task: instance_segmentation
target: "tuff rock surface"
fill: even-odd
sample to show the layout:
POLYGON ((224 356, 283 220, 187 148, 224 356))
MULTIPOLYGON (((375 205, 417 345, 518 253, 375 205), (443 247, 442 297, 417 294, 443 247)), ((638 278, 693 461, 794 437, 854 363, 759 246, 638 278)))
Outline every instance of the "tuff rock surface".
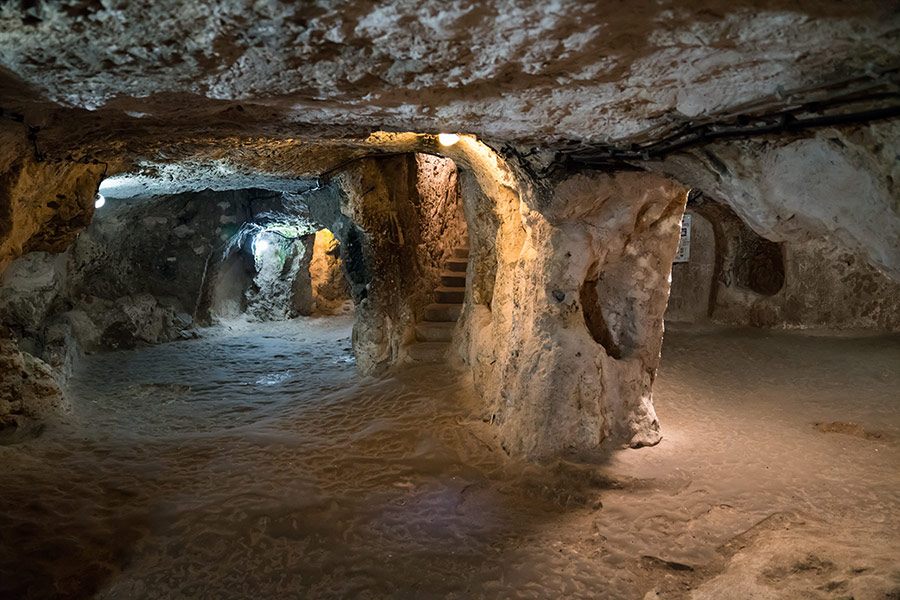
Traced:
POLYGON ((828 239, 858 254, 866 255, 871 264, 895 279, 900 279, 900 150, 897 141, 900 131, 900 122, 892 121, 865 126, 821 129, 808 137, 768 137, 744 141, 713 144, 673 156, 651 167, 676 178, 729 207, 756 233, 776 242, 799 242, 828 239))
POLYGON ((485 417, 498 424, 507 451, 540 458, 573 449, 597 448, 602 444, 640 446, 659 442, 659 426, 651 401, 651 389, 658 363, 671 260, 677 244, 686 190, 670 181, 651 175, 571 176, 550 189, 517 188, 494 191, 498 210, 488 218, 469 217, 475 228, 492 226, 495 235, 472 235, 476 277, 471 283, 471 302, 466 308, 463 326, 468 332, 461 349, 474 372, 476 385, 486 400, 485 417))
POLYGON ((348 308, 349 296, 349 287, 343 274, 340 244, 329 229, 320 229, 315 235, 313 250, 309 270, 316 311, 322 314, 327 314, 348 308))
POLYGON ((762 2, 703 0, 673 3, 644 0, 618 5, 582 0, 495 0, 484 3, 403 0, 381 5, 358 0, 320 0, 300 4, 233 0, 111 2, 66 0, 25 5, 7 2, 0 11, 0 63, 46 99, 68 106, 115 113, 140 125, 160 118, 209 116, 236 102, 257 105, 232 119, 275 115, 282 122, 374 129, 465 130, 486 137, 506 139, 613 139, 626 136, 674 113, 692 117, 774 93, 864 71, 896 60, 898 10, 893 4, 868 0, 855 3, 772 0, 762 2))
MULTIPOLYGON (((707 307, 695 295, 690 313, 767 326, 801 326, 846 321, 868 327, 895 327, 895 306, 878 300, 900 276, 897 124, 889 121, 695 144, 651 160, 649 155, 614 165, 660 174, 603 172, 577 155, 600 142, 622 146, 663 135, 677 126, 741 113, 743 103, 761 103, 769 112, 796 108, 813 91, 821 103, 848 86, 876 82, 896 91, 900 7, 874 0, 853 3, 773 0, 603 3, 571 0, 496 0, 479 4, 430 0, 373 4, 359 0, 306 2, 58 0, 3 4, 0 17, 0 272, 21 255, 64 252, 91 222, 100 181, 124 203, 173 193, 260 188, 276 192, 302 240, 262 279, 252 277, 244 241, 229 243, 204 229, 200 245, 167 215, 146 215, 145 236, 179 248, 140 265, 167 293, 164 298, 140 288, 115 256, 128 256, 128 244, 80 263, 114 267, 103 294, 66 292, 59 265, 49 254, 12 274, 34 282, 28 292, 3 301, 20 343, 60 370, 72 368, 71 339, 119 346, 169 338, 169 332, 254 310, 286 316, 308 312, 316 302, 306 273, 312 232, 326 226, 340 242, 341 266, 358 313, 353 345, 362 372, 382 372, 407 359, 407 346, 452 245, 467 234, 471 249, 465 303, 452 343, 484 397, 484 412, 509 450, 536 458, 602 444, 652 444, 659 436, 651 398, 679 214, 691 188, 730 210, 710 217, 716 244, 707 307), (829 308, 803 310, 825 285, 838 289, 829 308), (198 275, 191 286, 172 286, 166 275, 179 268, 198 275), (442 130, 466 133, 457 145, 443 148, 434 135, 442 130)), ((222 227, 258 221, 262 213, 229 207, 214 216, 222 227)))
POLYGON ((0 339, 0 431, 12 427, 20 428, 33 422, 42 420, 70 409, 53 370, 46 363, 30 354, 21 352, 13 341, 5 337, 0 339))
MULTIPOLYGON (((316 308, 307 268, 312 252, 312 234, 289 240, 271 233, 272 251, 253 255, 253 239, 273 219, 288 219, 293 206, 281 193, 254 190, 219 192, 206 191, 143 199, 118 199, 96 213, 93 222, 64 253, 30 252, 12 262, 0 278, 0 323, 9 336, 1 348, 7 397, 0 410, 5 425, 19 424, 18 417, 44 417, 67 406, 50 379, 64 383, 84 353, 126 349, 194 337, 196 322, 243 316, 258 320, 284 319, 299 313, 309 314, 316 308)), ((297 222, 308 223, 300 215, 297 222)))
POLYGON ((452 161, 422 154, 409 153, 386 158, 366 159, 352 163, 335 177, 334 189, 310 201, 311 216, 331 230, 341 244, 341 257, 356 312, 353 343, 359 369, 364 373, 379 373, 406 359, 406 347, 414 338, 415 324, 438 284, 440 271, 455 242, 463 237, 465 229, 457 186, 457 168, 452 161))

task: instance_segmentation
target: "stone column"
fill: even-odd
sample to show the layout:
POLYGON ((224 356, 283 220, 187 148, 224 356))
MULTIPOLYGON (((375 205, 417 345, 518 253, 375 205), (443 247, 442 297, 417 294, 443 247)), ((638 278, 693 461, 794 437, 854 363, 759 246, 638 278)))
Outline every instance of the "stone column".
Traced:
POLYGON ((405 348, 413 340, 417 314, 432 300, 432 292, 438 283, 441 264, 461 235, 458 218, 455 168, 450 161, 408 153, 384 158, 367 158, 354 162, 335 176, 334 183, 340 191, 339 212, 334 202, 329 202, 326 195, 311 199, 310 208, 313 218, 330 229, 341 243, 341 257, 356 310, 353 343, 359 370, 366 374, 381 373, 403 360, 405 348))
POLYGON ((485 418, 499 427, 500 439, 508 453, 543 459, 572 449, 583 450, 607 446, 655 444, 661 438, 652 400, 652 387, 658 366, 672 262, 677 246, 687 190, 666 178, 645 173, 577 174, 552 181, 536 181, 525 174, 526 170, 481 148, 459 158, 468 163, 464 178, 464 197, 472 242, 473 264, 459 344, 461 357, 471 366, 477 389, 484 399, 485 418))

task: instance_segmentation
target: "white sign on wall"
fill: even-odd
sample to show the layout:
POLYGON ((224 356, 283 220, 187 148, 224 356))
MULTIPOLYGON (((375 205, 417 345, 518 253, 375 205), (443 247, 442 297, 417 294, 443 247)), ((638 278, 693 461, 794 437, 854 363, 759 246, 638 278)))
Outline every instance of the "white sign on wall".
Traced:
POLYGON ((681 225, 681 233, 677 251, 674 259, 674 263, 684 263, 689 261, 690 253, 691 225, 691 215, 685 212, 681 225))

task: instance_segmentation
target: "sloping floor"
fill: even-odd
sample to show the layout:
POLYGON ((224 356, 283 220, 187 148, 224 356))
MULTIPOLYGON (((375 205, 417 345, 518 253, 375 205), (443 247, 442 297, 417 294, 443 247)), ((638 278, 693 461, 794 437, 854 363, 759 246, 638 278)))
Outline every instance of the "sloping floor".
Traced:
POLYGON ((595 464, 564 462, 542 467, 510 461, 493 443, 491 426, 471 416, 472 390, 445 366, 424 366, 382 381, 357 376, 349 348, 350 319, 341 317, 274 324, 237 324, 212 330, 202 339, 89 357, 71 385, 76 407, 73 417, 50 425, 38 439, 0 448, 0 598, 638 598, 899 598, 900 587, 900 340, 896 337, 836 337, 717 328, 669 328, 655 397, 665 438, 657 447, 614 452, 595 464))

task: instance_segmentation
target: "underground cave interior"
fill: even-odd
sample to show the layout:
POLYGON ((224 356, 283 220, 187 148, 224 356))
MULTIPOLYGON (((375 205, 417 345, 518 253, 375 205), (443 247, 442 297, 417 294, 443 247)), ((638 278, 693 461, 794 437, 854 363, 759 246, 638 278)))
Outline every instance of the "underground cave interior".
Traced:
POLYGON ((900 597, 900 145, 900 4, 881 0, 480 0, 309 0, 20 0, 0 5, 0 600, 331 598, 389 599, 896 600, 900 597))
POLYGON ((32 405, 13 414, 7 429, 8 483, 0 499, 10 534, 0 561, 7 571, 0 592, 11 597, 138 597, 278 595, 298 590, 312 597, 512 597, 526 590, 535 597, 593 597, 599 588, 611 597, 676 596, 692 589, 698 598, 718 598, 732 586, 865 594, 895 589, 894 497, 900 424, 895 410, 899 353, 897 309, 873 328, 870 307, 896 286, 870 266, 822 241, 778 244, 756 233, 724 203, 657 178, 625 173, 587 182, 591 207, 577 206, 584 188, 566 191, 575 208, 556 217, 548 248, 528 239, 520 251, 538 268, 503 275, 504 228, 519 210, 489 214, 477 202, 493 189, 471 173, 480 167, 470 155, 463 164, 425 152, 354 160, 329 182, 312 178, 295 191, 259 189, 195 190, 145 196, 146 182, 128 172, 104 180, 91 223, 62 254, 28 253, 12 263, 3 276, 2 315, 32 375, 32 405), (660 351, 634 321, 647 304, 610 304, 617 278, 652 286, 672 282, 662 299, 638 289, 668 326, 654 393, 663 439, 615 435, 613 425, 598 434, 641 449, 576 452, 577 437, 563 436, 571 451, 536 464, 521 457, 542 446, 516 429, 504 434, 495 424, 503 416, 480 386, 504 385, 483 372, 478 353, 458 354, 478 326, 491 328, 484 311, 519 320, 515 310, 542 285, 555 317, 584 335, 571 342, 570 361, 590 347, 617 362, 660 351), (569 228, 576 219, 625 223, 633 236, 665 236, 664 249, 644 247, 639 256, 662 255, 654 275, 624 252, 613 258, 569 228), (641 191, 643 204, 594 216, 598 188, 602 199, 641 191), (806 304, 825 288, 837 299, 817 310, 806 304), (64 393, 47 378, 65 379, 64 393))

